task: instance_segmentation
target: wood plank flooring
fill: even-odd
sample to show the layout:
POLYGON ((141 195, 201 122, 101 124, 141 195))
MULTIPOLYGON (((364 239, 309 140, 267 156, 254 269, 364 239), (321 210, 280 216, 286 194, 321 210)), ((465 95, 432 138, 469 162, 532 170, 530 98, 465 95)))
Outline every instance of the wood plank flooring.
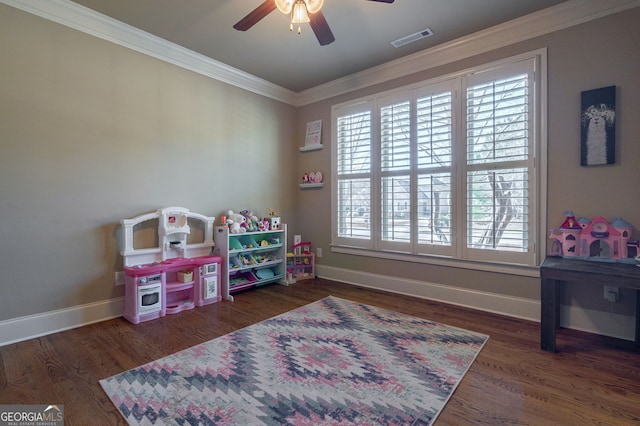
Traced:
POLYGON ((487 334, 490 339, 436 421, 436 425, 579 425, 583 424, 622 425, 640 424, 640 350, 632 343, 569 330, 558 330, 558 354, 540 351, 540 328, 536 323, 321 279, 300 282, 290 287, 271 285, 236 294, 234 302, 225 301, 137 325, 133 325, 120 318, 11 345, 0 347, 0 404, 64 404, 66 425, 119 425, 125 423, 99 385, 98 380, 225 334, 330 295, 381 307, 487 334))

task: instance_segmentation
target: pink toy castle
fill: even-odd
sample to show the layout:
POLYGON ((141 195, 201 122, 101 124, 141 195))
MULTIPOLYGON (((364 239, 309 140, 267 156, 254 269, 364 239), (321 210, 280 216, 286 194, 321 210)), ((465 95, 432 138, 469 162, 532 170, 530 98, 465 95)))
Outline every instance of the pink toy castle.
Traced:
POLYGON ((576 219, 571 211, 565 213, 565 220, 559 228, 552 229, 549 237, 552 241, 549 255, 594 260, 625 262, 633 262, 633 254, 628 251, 629 246, 637 248, 637 242, 629 241, 633 227, 621 218, 616 218, 610 223, 602 217, 597 217, 590 221, 585 218, 576 219))

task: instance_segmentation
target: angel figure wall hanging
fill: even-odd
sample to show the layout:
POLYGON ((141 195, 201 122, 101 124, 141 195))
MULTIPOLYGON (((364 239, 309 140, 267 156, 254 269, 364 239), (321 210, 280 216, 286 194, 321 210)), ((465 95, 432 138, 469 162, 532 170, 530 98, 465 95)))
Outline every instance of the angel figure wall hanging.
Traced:
POLYGON ((615 92, 616 86, 607 87, 582 92, 581 101, 581 165, 586 166, 615 164, 615 92))

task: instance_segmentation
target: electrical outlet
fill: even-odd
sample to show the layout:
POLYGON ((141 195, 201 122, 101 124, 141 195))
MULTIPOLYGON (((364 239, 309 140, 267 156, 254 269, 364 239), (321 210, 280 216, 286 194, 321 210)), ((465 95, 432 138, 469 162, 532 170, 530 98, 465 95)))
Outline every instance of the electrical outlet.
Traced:
POLYGON ((604 286, 604 298, 610 302, 617 302, 619 299, 619 288, 614 286, 604 286))
POLYGON ((125 278, 124 271, 116 271, 115 274, 115 286, 121 286, 125 284, 125 278))
POLYGON ((318 247, 317 250, 317 256, 318 258, 322 258, 323 253, 322 252, 322 248, 318 247))

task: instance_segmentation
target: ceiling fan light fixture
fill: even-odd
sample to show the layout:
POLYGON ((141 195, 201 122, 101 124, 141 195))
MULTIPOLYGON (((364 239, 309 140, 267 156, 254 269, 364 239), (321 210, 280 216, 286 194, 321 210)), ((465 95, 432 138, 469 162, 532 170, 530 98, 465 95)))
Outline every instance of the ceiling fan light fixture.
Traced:
POLYGON ((306 0, 306 4, 308 13, 312 13, 312 14, 317 12, 322 8, 324 0, 306 0))
POLYGON ((294 0, 275 0, 276 8, 277 6, 278 10, 284 14, 289 14, 293 8, 294 0))
POLYGON ((297 0, 293 7, 291 18, 291 24, 298 24, 311 22, 307 12, 307 6, 303 0, 297 0))
MULTIPOLYGON (((321 46, 325 46, 334 42, 335 38, 321 10, 324 0, 264 0, 261 4, 234 25, 233 28, 239 31, 247 31, 277 8, 282 13, 290 16, 290 30, 293 31, 293 24, 309 23, 317 39, 321 46), (313 15, 313 20, 309 17, 309 13, 313 15)), ((368 1, 383 3, 394 3, 395 0, 370 0, 368 1)), ((298 25, 298 34, 302 28, 298 25)))

